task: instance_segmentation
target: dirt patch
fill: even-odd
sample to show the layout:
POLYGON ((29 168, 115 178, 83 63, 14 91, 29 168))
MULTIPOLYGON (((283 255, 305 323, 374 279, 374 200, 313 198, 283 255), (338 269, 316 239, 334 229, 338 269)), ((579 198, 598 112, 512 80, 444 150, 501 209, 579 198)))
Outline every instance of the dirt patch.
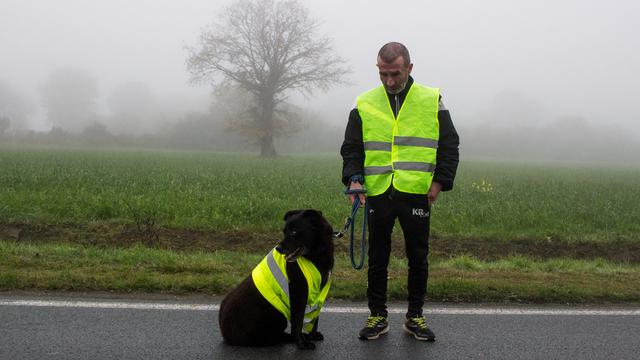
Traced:
POLYGON ((220 249, 234 250, 265 251, 274 246, 278 240, 277 234, 254 233, 243 231, 226 231, 177 229, 165 228, 141 229, 135 226, 107 224, 93 224, 84 226, 72 225, 43 225, 21 224, 0 224, 0 239, 28 243, 40 243, 63 242, 101 247, 128 247, 136 245, 144 245, 158 248, 182 251, 212 251, 220 249))
MULTIPOLYGON (((280 232, 260 233, 244 231, 226 231, 159 228, 143 229, 133 226, 107 224, 71 225, 0 224, 0 239, 19 242, 30 243, 64 242, 102 247, 128 247, 141 244, 158 248, 185 251, 241 250, 259 253, 267 252, 280 240, 280 232)), ((640 263, 640 241, 592 242, 587 241, 567 243, 559 241, 523 240, 462 239, 433 237, 430 242, 430 251, 432 256, 447 257, 464 254, 472 255, 483 260, 494 260, 515 255, 519 255, 541 259, 559 257, 582 259, 591 259, 602 258, 610 261, 640 263)), ((392 242, 392 253, 399 257, 404 257, 404 242, 401 237, 395 236, 392 242)), ((347 237, 336 240, 336 249, 338 253, 349 254, 349 241, 347 237)), ((359 251, 359 240, 356 241, 356 251, 359 251)))
POLYGON ((629 262, 640 263, 640 241, 621 241, 607 242, 581 241, 569 243, 558 241, 515 239, 510 241, 483 239, 448 239, 436 238, 431 240, 430 249, 432 254, 439 257, 447 257, 453 255, 469 254, 484 260, 494 260, 510 256, 519 255, 541 259, 564 257, 579 259, 596 259, 601 258, 616 262, 629 262))

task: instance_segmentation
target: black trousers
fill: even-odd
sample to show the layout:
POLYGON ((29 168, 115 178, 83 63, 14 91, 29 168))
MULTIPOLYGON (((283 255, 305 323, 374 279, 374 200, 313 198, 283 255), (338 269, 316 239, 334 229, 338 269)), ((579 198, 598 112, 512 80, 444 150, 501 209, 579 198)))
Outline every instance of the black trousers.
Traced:
POLYGON ((397 217, 404 235, 406 256, 408 260, 408 306, 407 317, 421 315, 427 288, 430 214, 430 209, 426 195, 418 195, 399 192, 391 187, 388 191, 383 194, 367 198, 369 205, 368 229, 369 233, 368 266, 368 286, 367 291, 368 305, 372 315, 378 315, 387 316, 387 288, 388 269, 391 247, 391 234, 397 217))

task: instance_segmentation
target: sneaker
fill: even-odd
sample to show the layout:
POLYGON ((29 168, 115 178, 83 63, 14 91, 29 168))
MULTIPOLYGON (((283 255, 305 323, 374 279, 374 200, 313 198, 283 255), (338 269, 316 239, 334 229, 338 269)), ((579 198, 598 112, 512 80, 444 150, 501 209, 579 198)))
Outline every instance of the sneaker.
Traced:
POLYGON ((406 332, 414 336, 415 339, 425 341, 434 341, 435 337, 434 333, 426 326, 426 321, 423 315, 412 317, 407 319, 403 327, 406 332))
POLYGON ((361 330, 359 334, 359 338, 365 340, 371 340, 379 338, 379 336, 388 332, 388 323, 386 317, 382 316, 369 316, 367 320, 366 326, 361 330))

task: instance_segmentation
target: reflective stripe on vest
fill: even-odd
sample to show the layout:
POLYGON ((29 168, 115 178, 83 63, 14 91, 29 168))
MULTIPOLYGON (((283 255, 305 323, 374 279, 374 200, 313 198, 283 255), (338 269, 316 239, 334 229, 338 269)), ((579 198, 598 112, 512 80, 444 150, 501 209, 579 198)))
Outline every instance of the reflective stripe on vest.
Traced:
POLYGON ((396 119, 391 108, 387 94, 382 85, 359 96, 357 100, 357 108, 362 121, 362 126, 365 155, 364 169, 365 181, 369 197, 384 193, 391 184, 399 191, 417 194, 426 194, 431 184, 435 167, 439 133, 438 113, 439 89, 426 87, 419 84, 413 83, 406 96, 396 119))
MULTIPOLYGON (((284 256, 274 249, 252 270, 252 278, 256 287, 263 297, 268 301, 290 321, 291 319, 289 288, 289 280, 286 268, 286 261, 284 256)), ((330 278, 322 289, 321 286, 322 276, 313 263, 304 257, 298 257, 296 260, 307 282, 308 288, 308 298, 303 323, 303 331, 310 332, 313 326, 313 322, 318 316, 326 298, 330 287, 330 278)))

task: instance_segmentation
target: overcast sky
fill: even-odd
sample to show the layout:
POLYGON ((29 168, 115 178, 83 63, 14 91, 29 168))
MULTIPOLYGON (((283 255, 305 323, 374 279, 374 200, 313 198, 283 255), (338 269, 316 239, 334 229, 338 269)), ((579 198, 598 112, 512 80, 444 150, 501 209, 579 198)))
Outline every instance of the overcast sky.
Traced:
MULTIPOLYGON (((344 122, 357 94, 378 84, 375 60, 378 47, 389 41, 402 41, 411 51, 415 81, 440 88, 457 126, 473 125, 486 120, 477 115, 492 109, 508 108, 515 98, 544 115, 543 122, 564 116, 580 116, 595 124, 610 124, 640 135, 637 106, 640 59, 638 46, 640 2, 625 0, 596 1, 590 0, 544 0, 384 1, 304 0, 311 14, 322 22, 321 30, 334 39, 336 52, 347 60, 354 72, 351 76, 352 86, 334 89, 327 93, 318 93, 309 100, 293 96, 302 105, 327 115, 327 120, 337 123, 344 122)), ((53 68, 70 66, 82 68, 90 72, 99 80, 101 97, 106 98, 115 85, 131 81, 147 83, 160 97, 185 96, 196 99, 193 106, 204 106, 210 88, 189 86, 185 69, 186 45, 196 45, 201 29, 215 20, 220 10, 232 2, 215 0, 121 0, 99 1, 77 0, 0 0, 0 78, 37 100, 37 89, 53 68)))

